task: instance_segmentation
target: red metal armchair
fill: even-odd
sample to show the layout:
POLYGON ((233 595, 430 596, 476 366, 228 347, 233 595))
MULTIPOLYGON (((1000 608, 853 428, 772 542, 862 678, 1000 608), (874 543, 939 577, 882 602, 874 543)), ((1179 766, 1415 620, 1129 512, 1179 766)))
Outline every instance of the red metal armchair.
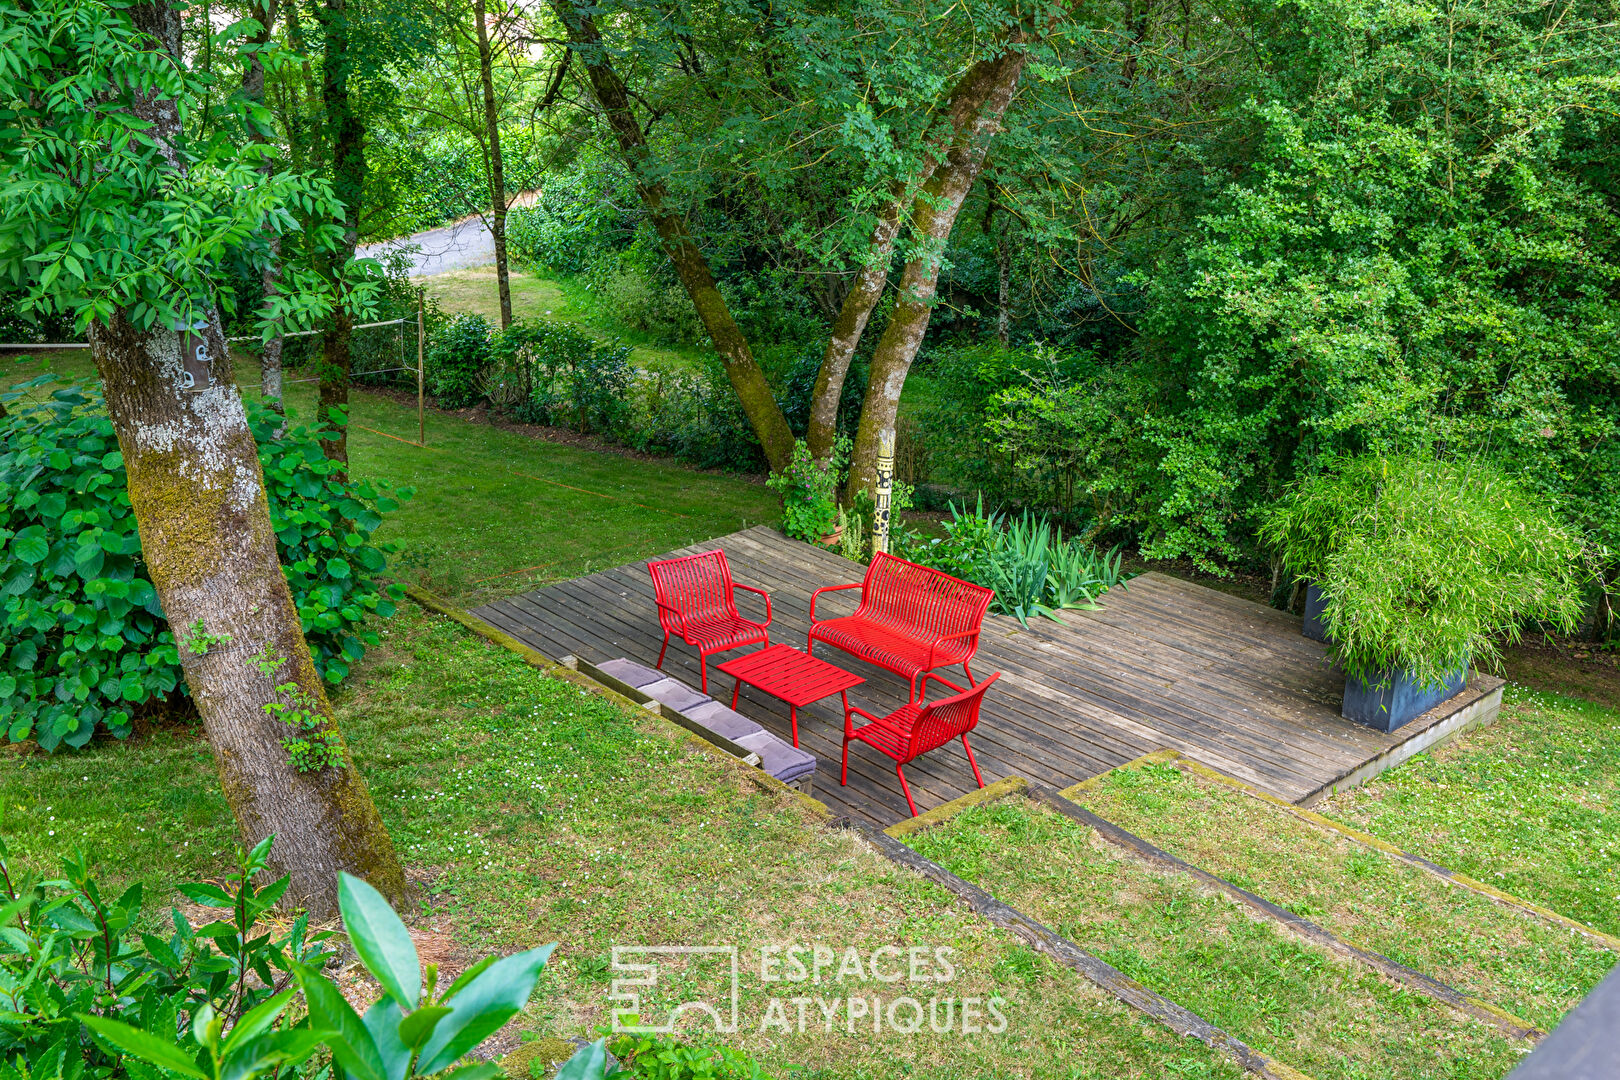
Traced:
POLYGON ((976 651, 983 619, 993 594, 992 590, 881 552, 874 557, 861 584, 824 587, 814 591, 811 598, 808 650, 818 639, 911 681, 911 699, 921 699, 920 675, 935 668, 961 664, 971 687, 975 682, 968 664, 976 651), (851 616, 816 621, 815 600, 825 592, 861 588, 861 603, 851 616))
POLYGON ((702 688, 706 693, 708 655, 754 643, 769 644, 767 628, 771 620, 770 597, 764 590, 734 583, 724 551, 715 551, 671 559, 651 561, 647 564, 654 584, 659 619, 663 632, 663 646, 656 666, 661 669, 671 634, 676 634, 699 651, 702 688), (733 592, 738 588, 759 594, 765 601, 765 619, 762 624, 739 615, 733 592))
POLYGON ((850 740, 864 741, 895 761, 897 775, 913 816, 918 812, 903 771, 903 765, 959 736, 980 788, 985 786, 966 735, 978 725, 984 694, 1001 675, 998 671, 968 691, 934 674, 922 675, 923 697, 930 679, 956 692, 929 705, 920 697, 880 719, 854 706, 846 706, 840 785, 846 784, 850 740), (853 727, 852 715, 858 713, 870 722, 858 728, 853 727))

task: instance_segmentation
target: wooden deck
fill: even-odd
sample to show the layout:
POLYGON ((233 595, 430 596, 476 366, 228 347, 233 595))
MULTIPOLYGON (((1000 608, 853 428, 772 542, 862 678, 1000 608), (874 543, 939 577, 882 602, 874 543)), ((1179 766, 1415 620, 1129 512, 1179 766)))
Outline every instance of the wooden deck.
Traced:
MULTIPOLYGON (((1000 669, 1004 676, 985 701, 981 724, 971 740, 987 783, 1014 773, 1059 789, 1154 750, 1171 747, 1290 801, 1307 802, 1335 786, 1360 780, 1433 742, 1494 703, 1502 682, 1476 674, 1463 694, 1393 734, 1381 733, 1338 716, 1343 679, 1326 665, 1322 646, 1302 636, 1298 617, 1158 573, 1147 573, 1107 593, 1102 610, 1063 612, 1061 624, 1041 618, 1025 629, 1015 619, 989 615, 973 667, 977 677, 1000 669)), ((640 561, 480 607, 474 613, 552 658, 573 654, 595 663, 623 655, 653 665, 662 644, 649 575, 640 561)), ((860 580, 864 568, 818 548, 788 540, 777 531, 760 526, 681 551, 725 549, 737 581, 769 590, 773 605, 772 640, 802 645, 807 635, 809 593, 818 586, 860 580)), ((816 796, 840 812, 885 826, 909 815, 890 761, 869 748, 852 746, 848 787, 838 785, 842 719, 836 697, 799 710, 801 744, 819 757, 816 796)), ((926 810, 976 787, 959 745, 934 752, 906 769, 919 810, 926 810)), ((868 679, 849 693, 852 702, 879 714, 902 704, 908 689, 900 679, 822 644, 816 654, 868 679)), ((786 739, 790 722, 786 705, 744 687, 738 710, 786 739)), ((700 678, 695 651, 672 640, 665 670, 696 687, 700 678)), ((853 610, 856 593, 825 595, 818 605, 825 617, 853 610)), ((711 667, 711 693, 724 698, 732 684, 711 667)), ((738 594, 745 613, 758 598, 738 594)))

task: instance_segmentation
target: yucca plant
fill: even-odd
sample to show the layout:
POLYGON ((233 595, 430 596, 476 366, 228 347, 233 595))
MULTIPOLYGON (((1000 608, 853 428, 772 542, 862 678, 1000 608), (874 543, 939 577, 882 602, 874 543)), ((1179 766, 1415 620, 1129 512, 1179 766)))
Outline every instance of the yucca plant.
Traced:
POLYGON ((1066 608, 1096 608, 1098 596, 1123 581, 1122 560, 1117 547, 1105 555, 1075 539, 1065 540, 1048 519, 1025 512, 1015 519, 984 510, 982 496, 973 511, 951 505, 951 518, 945 525, 946 537, 907 553, 915 560, 995 590, 991 611, 1015 617, 1027 627, 1029 618, 1040 615, 1057 621, 1056 611, 1066 608))

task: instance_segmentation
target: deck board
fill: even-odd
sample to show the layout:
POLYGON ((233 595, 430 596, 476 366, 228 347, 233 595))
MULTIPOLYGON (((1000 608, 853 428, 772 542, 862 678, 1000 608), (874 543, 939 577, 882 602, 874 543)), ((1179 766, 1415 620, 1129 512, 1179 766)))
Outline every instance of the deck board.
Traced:
MULTIPOLYGON (((1172 747, 1290 801, 1304 798, 1414 737, 1421 722, 1389 735, 1342 719, 1337 713, 1343 678, 1328 666, 1322 646, 1302 636, 1295 616, 1162 574, 1148 573, 1107 594, 1099 611, 1065 611, 1058 622, 1037 618, 1027 628, 1010 618, 988 615, 973 669, 977 677, 1003 671, 972 740, 986 782, 1016 774, 1061 788, 1151 751, 1172 747)), ((548 656, 577 655, 596 664, 622 655, 652 665, 662 641, 645 564, 637 562, 490 603, 473 612, 548 656)), ((773 601, 772 640, 801 646, 809 630, 809 593, 818 586, 859 581, 864 567, 759 526, 671 554, 724 548, 737 581, 767 589, 773 601)), ((837 811, 882 826, 909 814, 889 760, 858 744, 851 749, 848 787, 838 783, 842 720, 836 696, 800 710, 800 744, 820 758, 815 794, 837 811)), ((976 786, 959 744, 926 756, 906 768, 920 810, 966 793, 976 786)), ((816 653, 868 680, 850 691, 851 702, 880 714, 904 702, 905 681, 822 644, 816 653)), ((785 739, 790 731, 788 707, 745 685, 738 709, 785 739)), ((664 670, 696 687, 700 681, 695 652, 677 640, 671 643, 664 670)), ((853 610, 855 592, 825 595, 817 606, 823 618, 853 610)), ((732 686, 711 664, 710 694, 726 701, 732 686)), ((740 594, 739 604, 758 617, 751 594, 740 594)), ((960 682, 960 668, 943 674, 960 682)))

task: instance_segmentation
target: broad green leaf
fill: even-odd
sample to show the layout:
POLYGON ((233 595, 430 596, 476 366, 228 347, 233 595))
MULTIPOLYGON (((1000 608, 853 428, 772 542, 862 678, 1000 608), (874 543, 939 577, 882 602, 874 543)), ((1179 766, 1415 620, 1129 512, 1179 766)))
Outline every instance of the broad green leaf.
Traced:
POLYGON ((293 965, 294 974, 304 995, 312 1025, 333 1033, 329 1044, 335 1059, 355 1080, 385 1080, 384 1064, 375 1042, 363 1021, 333 983, 306 965, 293 965))
POLYGON ((124 1053, 169 1071, 199 1080, 208 1080, 207 1074, 197 1067, 197 1063, 178 1046, 155 1035, 123 1023, 102 1017, 80 1014, 77 1018, 105 1041, 124 1053))
POLYGON ((290 1003, 295 994, 294 990, 286 990, 266 1000, 243 1015, 232 1029, 221 1049, 222 1056, 228 1056, 235 1048, 265 1032, 273 1025, 290 1003))
POLYGON ((447 1068, 497 1030, 526 1005, 541 970, 556 946, 549 944, 501 959, 488 967, 459 991, 454 1001, 451 1015, 441 1021, 420 1056, 419 1071, 427 1074, 447 1068))
POLYGON ((383 896, 365 881, 346 873, 340 873, 338 898, 345 929, 362 962, 388 993, 405 1008, 415 1009, 420 999, 421 977, 418 953, 405 926, 383 896))
POLYGON ((413 1049, 418 1049, 432 1033, 438 1022, 452 1011, 448 1006, 422 1006, 404 1017, 399 1024, 397 1030, 398 1037, 404 1045, 413 1049))
POLYGON ((595 1042, 581 1048, 566 1062, 559 1069, 554 1080, 601 1080, 605 1076, 608 1058, 605 1039, 600 1039, 595 1042))

